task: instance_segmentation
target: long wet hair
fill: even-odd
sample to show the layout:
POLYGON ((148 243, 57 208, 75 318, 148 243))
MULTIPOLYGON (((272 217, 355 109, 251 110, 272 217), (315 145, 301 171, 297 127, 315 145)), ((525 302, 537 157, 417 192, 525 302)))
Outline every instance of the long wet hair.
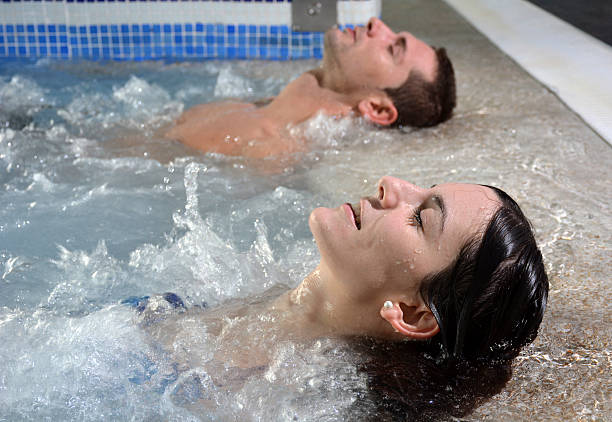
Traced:
POLYGON ((456 85, 453 67, 444 48, 434 48, 438 64, 435 79, 431 82, 427 81, 419 71, 412 71, 406 81, 400 86, 396 88, 384 88, 385 92, 393 102, 398 112, 398 117, 391 127, 405 126, 422 127, 433 126, 449 119, 456 104, 456 85))
POLYGON ((436 346, 450 359, 474 360, 509 360, 515 357, 522 347, 532 342, 536 336, 546 307, 549 285, 541 254, 536 244, 531 225, 514 200, 499 188, 489 187, 494 190, 502 203, 487 225, 481 240, 473 239, 464 245, 454 263, 442 271, 426 278, 421 285, 421 294, 438 322, 441 331, 430 342, 436 346))
POLYGON ((521 349, 535 338, 546 307, 549 286, 540 251, 537 247, 531 225, 514 200, 501 190, 493 187, 502 204, 493 216, 484 231, 482 238, 475 237, 464 245, 455 261, 445 269, 426 278, 421 285, 421 294, 437 321, 441 331, 427 342, 406 341, 392 342, 369 339, 353 346, 367 356, 360 369, 368 378, 368 401, 376 407, 377 420, 391 420, 430 421, 465 416, 483 401, 500 391, 511 376, 511 362, 521 349))
POLYGON ((364 359, 357 369, 367 377, 367 392, 357 399, 350 410, 351 414, 349 420, 430 422, 463 417, 471 413, 477 407, 493 396, 501 391, 512 375, 512 366, 507 363, 497 363, 473 365, 469 362, 439 362, 424 341, 406 341, 392 342, 371 338, 359 338, 352 342, 352 350, 364 359))

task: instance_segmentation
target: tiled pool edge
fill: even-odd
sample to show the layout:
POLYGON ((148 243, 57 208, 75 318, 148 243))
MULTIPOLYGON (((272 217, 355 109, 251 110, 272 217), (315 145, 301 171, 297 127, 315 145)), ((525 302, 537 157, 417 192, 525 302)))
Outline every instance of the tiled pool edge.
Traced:
MULTIPOLYGON (((283 0, 197 0, 193 1, 155 0, 138 1, 112 0, 86 0, 39 1, 3 0, 0 4, 0 58, 47 57, 63 59, 75 58, 117 60, 182 59, 258 59, 279 60, 313 58, 322 58, 323 37, 321 32, 296 32, 291 29, 291 2, 283 0)), ((339 25, 350 26, 365 23, 369 17, 380 14, 380 0, 340 0, 337 7, 339 25)))

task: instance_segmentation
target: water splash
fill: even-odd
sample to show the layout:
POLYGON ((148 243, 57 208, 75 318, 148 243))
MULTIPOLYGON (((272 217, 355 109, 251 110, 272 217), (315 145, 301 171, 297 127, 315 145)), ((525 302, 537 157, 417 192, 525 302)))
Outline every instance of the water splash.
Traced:
POLYGON ((231 66, 225 66, 219 72, 214 90, 214 96, 218 98, 243 98, 252 96, 253 92, 253 87, 249 80, 235 72, 234 68, 231 66))

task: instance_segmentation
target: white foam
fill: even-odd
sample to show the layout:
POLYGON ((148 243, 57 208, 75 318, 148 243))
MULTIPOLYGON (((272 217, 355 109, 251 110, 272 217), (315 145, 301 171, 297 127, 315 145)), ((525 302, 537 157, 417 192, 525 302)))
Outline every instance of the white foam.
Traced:
POLYGON ((30 108, 30 114, 49 102, 45 96, 45 90, 40 87, 36 82, 26 77, 16 75, 11 78, 9 82, 5 83, 0 79, 0 103, 4 109, 8 110, 13 109, 17 109, 30 108))
POLYGON ((249 80, 242 76, 236 73, 233 67, 228 65, 222 68, 219 73, 217 79, 214 91, 215 98, 243 98, 252 96, 253 92, 253 87, 249 80))

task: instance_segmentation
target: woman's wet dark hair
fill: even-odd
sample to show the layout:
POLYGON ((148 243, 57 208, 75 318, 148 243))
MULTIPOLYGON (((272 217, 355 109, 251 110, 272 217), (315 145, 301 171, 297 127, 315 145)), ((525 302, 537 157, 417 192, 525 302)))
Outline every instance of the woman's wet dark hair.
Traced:
POLYGON ((359 372, 367 377, 367 392, 358 397, 351 410, 350 420, 395 421, 425 422, 446 420, 465 417, 477 407, 502 390, 511 377, 512 369, 511 364, 503 363, 473 365, 468 362, 441 363, 431 354, 427 344, 420 341, 405 341, 393 342, 371 338, 360 338, 351 343, 352 350, 364 359, 358 366, 359 372))
POLYGON ((546 307, 549 285, 541 254, 536 244, 531 225, 515 201, 500 189, 491 186, 502 204, 491 219, 481 239, 473 239, 465 244, 454 263, 442 271, 423 280, 421 287, 421 293, 436 319, 441 331, 431 341, 447 358, 472 361, 483 360, 509 360, 515 357, 522 347, 532 342, 535 338, 546 307))
POLYGON ((519 352, 521 348, 535 339, 546 306, 549 286, 540 251, 537 247, 531 225, 514 200, 498 188, 489 187, 495 191, 501 203, 485 229, 482 238, 476 237, 465 244, 454 262, 443 270, 426 278, 422 283, 421 294, 437 320, 441 331, 428 342, 405 341, 391 342, 374 339, 356 342, 354 348, 367 357, 359 368, 368 378, 368 394, 364 400, 376 406, 376 420, 427 421, 444 420, 454 417, 463 417, 484 401, 499 392, 511 377, 511 361, 519 352))

